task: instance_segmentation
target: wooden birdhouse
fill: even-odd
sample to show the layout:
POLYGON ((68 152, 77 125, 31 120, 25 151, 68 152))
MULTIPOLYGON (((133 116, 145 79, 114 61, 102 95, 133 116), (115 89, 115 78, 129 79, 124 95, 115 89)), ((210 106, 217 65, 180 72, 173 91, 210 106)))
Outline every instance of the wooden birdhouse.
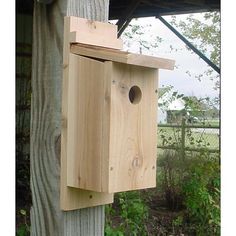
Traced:
POLYGON ((158 69, 173 69, 174 61, 166 59, 128 53, 120 50, 123 44, 117 37, 116 26, 109 24, 72 17, 66 17, 65 22, 64 64, 62 112, 63 117, 62 126, 62 172, 61 197, 62 208, 66 210, 71 209, 103 204, 112 202, 112 193, 154 187, 156 186, 157 131, 157 103, 158 69), (80 197, 84 198, 78 203, 76 199, 80 197))

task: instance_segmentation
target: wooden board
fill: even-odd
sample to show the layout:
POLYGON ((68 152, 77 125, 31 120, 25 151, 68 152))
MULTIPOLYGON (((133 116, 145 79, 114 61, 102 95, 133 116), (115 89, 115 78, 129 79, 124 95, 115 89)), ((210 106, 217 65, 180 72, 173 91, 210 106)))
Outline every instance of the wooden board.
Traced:
POLYGON ((81 55, 93 58, 104 59, 102 60, 107 60, 124 63, 126 64, 135 65, 152 68, 164 69, 173 70, 174 68, 175 61, 173 60, 155 57, 151 56, 136 54, 131 53, 118 50, 111 49, 98 47, 90 46, 91 45, 72 44, 71 47, 71 52, 78 55, 81 55))
POLYGON ((117 25, 110 24, 96 21, 92 21, 82 18, 75 17, 69 16, 71 17, 65 17, 70 23, 70 34, 69 39, 70 43, 80 43, 94 45, 98 46, 103 47, 118 49, 122 49, 123 47, 123 43, 121 39, 117 39, 117 25))
POLYGON ((157 96, 156 92, 158 83, 158 70, 119 63, 113 63, 112 68, 111 104, 110 123, 110 131, 109 176, 109 183, 108 192, 116 192, 140 189, 154 187, 156 186, 156 166, 157 150, 156 146, 157 140, 157 125, 156 121, 157 105, 157 96), (131 103, 129 99, 129 91, 134 85, 140 89, 140 97, 136 103, 131 103))
POLYGON ((72 135, 76 133, 69 134, 69 131, 73 130, 73 123, 71 123, 71 120, 68 120, 69 112, 73 112, 74 104, 70 104, 71 95, 74 91, 73 88, 73 84, 70 83, 70 76, 74 77, 73 76, 75 69, 71 70, 70 66, 73 61, 70 61, 70 49, 69 38, 70 22, 70 18, 66 18, 64 28, 64 37, 63 60, 63 74, 62 97, 62 119, 61 142, 61 163, 60 200, 61 210, 71 210, 83 208, 111 203, 113 202, 113 194, 101 193, 68 187, 67 184, 68 168, 68 164, 70 165, 69 159, 72 151, 68 147, 68 141, 72 141, 72 135))
POLYGON ((157 89, 157 69, 148 68, 124 64, 108 61, 102 62, 70 53, 69 76, 70 80, 67 110, 68 117, 67 166, 67 186, 100 192, 109 193, 155 187, 156 179, 156 138, 157 128, 156 124, 157 96, 155 92, 157 89), (136 104, 132 103, 129 98, 129 91, 134 86, 138 86, 141 90, 141 98, 140 103, 136 104))
POLYGON ((68 134, 69 134, 67 158, 67 185, 69 186, 83 188, 81 189, 94 190, 100 192, 104 192, 102 186, 102 176, 108 176, 108 169, 103 168, 103 158, 108 157, 108 143, 103 138, 109 136, 109 123, 105 122, 108 117, 109 119, 109 109, 105 109, 104 95, 109 86, 104 86, 105 82, 104 63, 99 61, 76 55, 70 53, 70 70, 69 72, 70 84, 68 89, 69 93, 68 102, 68 134))

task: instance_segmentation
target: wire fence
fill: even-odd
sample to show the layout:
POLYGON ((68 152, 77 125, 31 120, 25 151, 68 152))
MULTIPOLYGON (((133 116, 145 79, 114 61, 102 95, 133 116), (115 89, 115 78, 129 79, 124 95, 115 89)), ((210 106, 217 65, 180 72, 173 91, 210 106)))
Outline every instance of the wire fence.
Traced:
POLYGON ((220 149, 220 129, 219 125, 192 124, 188 124, 185 119, 182 119, 182 123, 178 125, 172 124, 158 124, 158 136, 157 147, 160 149, 170 149, 182 151, 184 156, 185 151, 190 151, 201 152, 202 150, 206 151, 206 150, 210 153, 219 153, 220 149))

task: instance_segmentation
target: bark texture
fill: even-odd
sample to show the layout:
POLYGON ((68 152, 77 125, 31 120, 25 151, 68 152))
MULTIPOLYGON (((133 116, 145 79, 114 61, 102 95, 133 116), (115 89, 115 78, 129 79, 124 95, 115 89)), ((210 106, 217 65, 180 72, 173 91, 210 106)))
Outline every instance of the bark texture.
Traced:
POLYGON ((108 14, 109 0, 58 0, 48 4, 40 3, 35 0, 34 12, 33 35, 32 81, 31 121, 31 135, 30 139, 31 143, 30 151, 31 159, 31 183, 32 199, 33 205, 31 211, 31 235, 34 236, 77 236, 104 235, 104 206, 67 212, 61 211, 59 202, 60 196, 60 141, 61 119, 61 96, 62 74, 63 36, 63 21, 64 16, 69 15, 84 17, 93 20, 108 21, 108 14))

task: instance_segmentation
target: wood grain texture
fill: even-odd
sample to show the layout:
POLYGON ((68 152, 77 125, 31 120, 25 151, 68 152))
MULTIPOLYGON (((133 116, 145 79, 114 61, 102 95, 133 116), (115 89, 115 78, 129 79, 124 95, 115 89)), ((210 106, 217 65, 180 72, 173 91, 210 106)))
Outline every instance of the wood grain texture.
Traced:
MULTIPOLYGON (((100 168, 103 156, 103 151, 101 143, 104 134, 101 131, 104 118, 103 110, 100 108, 100 104, 103 104, 103 98, 102 93, 104 72, 103 63, 98 61, 75 55, 70 53, 70 40, 71 32, 78 32, 80 36, 91 34, 93 43, 98 44, 97 38, 105 36, 107 41, 102 41, 102 46, 112 46, 116 48, 120 48, 120 43, 117 39, 116 28, 112 25, 75 17, 65 17, 64 32, 63 61, 63 81, 62 104, 62 116, 63 120, 61 142, 61 209, 66 210, 77 209, 91 206, 107 204, 113 202, 113 194, 101 193, 101 179, 103 175, 101 169, 94 165, 95 159, 100 168), (103 43, 109 41, 109 38, 114 41, 113 45, 103 43), (90 188, 90 184, 95 184, 97 188, 90 188), (98 192, 85 191, 92 190, 98 192), (80 185, 78 188, 78 182, 80 185)), ((87 42, 91 42, 90 38, 87 42)))
POLYGON ((137 65, 151 68, 155 68, 173 70, 174 68, 175 61, 173 60, 162 58, 150 56, 131 53, 123 51, 93 46, 87 45, 73 44, 71 47, 71 52, 80 55, 99 58, 105 60, 109 60, 122 63, 133 65, 137 65))
MULTIPOLYGON (((98 192, 107 192, 108 174, 109 140, 110 120, 110 104, 111 74, 111 62, 102 62, 70 53, 69 62, 69 70, 68 77, 69 85, 67 89, 68 93, 63 95, 63 116, 65 116, 67 121, 66 127, 62 129, 62 157, 62 161, 67 160, 66 165, 62 164, 62 178, 66 179, 67 185, 75 188, 91 190, 98 192), (68 151, 65 153, 65 147, 68 151), (67 140, 64 139, 66 134, 67 140)), ((113 199, 113 194, 99 193, 104 198, 96 199, 102 203, 111 203, 113 199)), ((69 204, 66 196, 62 201, 62 207, 69 204)), ((61 186, 62 193, 67 191, 66 186, 61 186)))
POLYGON ((103 140, 102 126, 104 114, 100 106, 104 103, 102 93, 103 91, 104 63, 72 54, 69 55, 69 66, 64 69, 63 86, 62 110, 63 120, 62 132, 61 175, 61 208, 64 210, 78 209, 92 206, 108 204, 113 202, 113 194, 97 193, 101 191, 101 178, 102 174, 100 168, 103 156, 102 144, 103 140), (81 189, 90 189, 91 184, 96 185, 98 192, 85 191, 81 189), (69 188, 66 186, 76 187, 80 182, 80 189, 76 188, 69 188), (96 166, 94 164, 96 160, 96 166))
POLYGON ((104 47, 110 48, 121 49, 123 48, 123 43, 121 39, 117 39, 117 26, 112 24, 109 24, 97 21, 93 21, 82 18, 74 17, 67 17, 70 25, 70 38, 69 36, 70 43, 80 43, 99 46, 104 47))
MULTIPOLYGON (((68 134, 67 147, 67 184, 71 187, 99 192, 109 193, 140 189, 155 187, 156 181, 156 137, 157 129, 156 125, 157 97, 156 93, 158 81, 158 70, 156 69, 143 67, 108 61, 103 62, 70 53, 69 62, 69 77, 70 85, 68 89, 67 115, 67 130, 68 134), (129 95, 133 87, 138 88, 140 93, 129 95)), ((106 195, 104 195, 104 202, 106 199, 106 195)), ((62 144, 66 142, 62 139, 62 144)))
POLYGON ((102 125, 104 113, 102 108, 103 102, 103 82, 104 70, 103 63, 95 60, 71 54, 70 57, 70 76, 69 74, 70 86, 68 89, 69 93, 68 110, 68 138, 67 145, 68 143, 67 162, 67 182, 68 186, 75 186, 79 185, 81 189, 91 189, 91 184, 96 191, 101 192, 101 170, 102 148, 102 125))
POLYGON ((111 94, 110 129, 109 168, 109 183, 108 192, 116 192, 148 188, 156 186, 156 165, 157 151, 156 147, 157 143, 156 137, 157 131, 156 115, 157 111, 157 96, 156 92, 158 84, 158 70, 144 67, 129 65, 113 62, 112 66, 111 81, 112 79, 111 94), (129 91, 133 88, 136 88, 132 95, 129 91))
POLYGON ((104 206, 67 212, 61 211, 59 199, 60 193, 60 142, 61 120, 62 51, 63 46, 63 18, 67 15, 72 15, 100 21, 108 21, 109 0, 93 0, 89 1, 83 0, 58 0, 49 5, 45 5, 40 3, 35 2, 34 9, 33 44, 32 77, 32 94, 31 117, 31 179, 32 201, 33 205, 31 209, 31 236, 47 236, 104 235, 104 206))

